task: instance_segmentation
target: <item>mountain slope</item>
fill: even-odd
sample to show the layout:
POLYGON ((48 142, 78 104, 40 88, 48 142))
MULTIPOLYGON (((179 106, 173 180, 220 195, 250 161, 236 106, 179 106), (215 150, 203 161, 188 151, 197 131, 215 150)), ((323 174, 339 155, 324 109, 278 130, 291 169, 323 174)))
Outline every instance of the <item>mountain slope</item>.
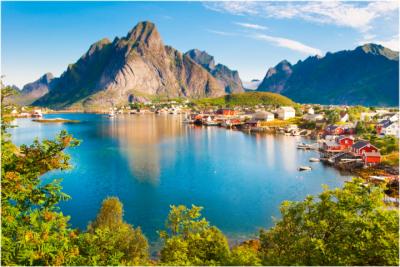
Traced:
POLYGON ((208 54, 207 52, 196 49, 192 49, 184 54, 188 56, 206 69, 219 81, 220 85, 224 87, 226 93, 236 93, 245 92, 243 87, 242 82, 237 71, 230 70, 226 65, 220 64, 215 65, 214 57, 208 54))
POLYGON ((196 103, 199 105, 210 106, 208 105, 226 106, 230 106, 232 107, 240 105, 241 106, 254 106, 262 104, 262 105, 285 106, 293 106, 297 104, 287 97, 276 93, 266 92, 246 92, 244 93, 236 93, 214 98, 205 98, 197 100, 196 103))
POLYGON ((287 62, 281 62, 275 67, 270 69, 257 90, 262 91, 278 92, 291 98, 297 102, 305 103, 367 105, 384 106, 397 106, 399 102, 398 98, 399 86, 399 79, 398 52, 392 51, 379 45, 371 44, 367 44, 350 51, 342 51, 334 53, 327 53, 325 57, 310 57, 293 65, 287 62))
POLYGON ((52 82, 54 78, 52 74, 50 73, 46 73, 41 77, 37 80, 31 83, 26 84, 19 93, 19 94, 15 96, 12 98, 12 102, 21 105, 30 105, 36 100, 49 92, 50 83, 52 82))
POLYGON ((218 96, 224 94, 224 89, 219 83, 209 72, 186 55, 169 46, 164 45, 154 24, 150 22, 139 22, 124 38, 116 38, 112 43, 107 39, 103 39, 93 44, 85 54, 75 63, 69 66, 67 70, 52 84, 50 92, 34 102, 35 105, 48 106, 54 108, 76 107, 88 109, 95 109, 104 108, 116 104, 127 104, 133 95, 139 94, 158 95, 172 97, 183 96, 197 98, 208 96, 218 96))

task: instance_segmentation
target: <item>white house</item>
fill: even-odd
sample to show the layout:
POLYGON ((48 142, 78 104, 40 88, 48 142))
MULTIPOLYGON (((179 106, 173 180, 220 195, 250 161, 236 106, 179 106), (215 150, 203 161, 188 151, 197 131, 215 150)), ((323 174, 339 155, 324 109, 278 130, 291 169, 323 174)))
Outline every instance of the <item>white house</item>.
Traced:
POLYGON ((286 120, 295 117, 295 109, 292 107, 281 107, 277 109, 278 118, 282 120, 286 120))
POLYGON ((386 135, 394 136, 396 137, 400 137, 399 125, 399 121, 396 121, 382 127, 381 134, 386 135))
POLYGON ((392 123, 393 122, 399 121, 399 113, 396 113, 392 115, 389 119, 392 123))
POLYGON ((303 120, 315 122, 316 121, 322 120, 325 117, 321 114, 306 114, 302 117, 303 119, 303 120))
POLYGON ((252 120, 259 121, 273 121, 274 119, 274 114, 270 112, 263 111, 259 111, 255 113, 254 113, 252 117, 252 120))
POLYGON ((348 113, 342 113, 344 114, 340 114, 340 122, 347 122, 349 120, 349 116, 348 113))
POLYGON ((307 112, 309 114, 314 114, 315 112, 313 108, 311 107, 310 107, 307 112))

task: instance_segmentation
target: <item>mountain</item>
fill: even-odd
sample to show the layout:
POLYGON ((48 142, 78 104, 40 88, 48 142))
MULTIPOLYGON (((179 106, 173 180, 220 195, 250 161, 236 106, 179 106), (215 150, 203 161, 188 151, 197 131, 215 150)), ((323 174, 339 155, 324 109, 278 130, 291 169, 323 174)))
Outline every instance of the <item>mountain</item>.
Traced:
POLYGON ((253 79, 250 81, 245 81, 241 82, 243 83, 243 88, 244 86, 245 90, 252 91, 256 90, 258 88, 262 81, 261 81, 258 79, 253 79))
POLYGON ((136 96, 156 95, 170 97, 178 97, 182 96, 195 98, 219 96, 225 94, 224 87, 203 67, 188 56, 169 46, 164 45, 157 29, 153 23, 147 21, 138 23, 124 38, 115 38, 112 42, 107 39, 103 39, 91 45, 89 49, 76 63, 69 65, 66 71, 50 85, 51 90, 32 104, 46 106, 57 109, 66 108, 103 109, 114 104, 127 104, 136 96))
POLYGON ((245 92, 243 87, 242 82, 237 71, 231 70, 226 66, 222 64, 215 65, 214 57, 208 54, 207 52, 196 49, 192 49, 184 54, 188 56, 206 69, 219 81, 220 85, 224 87, 226 93, 236 93, 245 92))
POLYGON ((13 102, 22 105, 29 105, 31 104, 36 100, 49 92, 50 83, 52 82, 54 78, 52 74, 50 73, 46 73, 41 77, 37 80, 31 83, 26 84, 20 91, 18 95, 13 97, 13 102))
POLYGON ((341 104, 375 106, 398 106, 399 102, 398 96, 399 90, 399 53, 379 45, 373 44, 367 44, 352 50, 347 50, 334 53, 328 53, 323 57, 316 56, 310 57, 293 65, 286 61, 281 62, 273 68, 269 69, 265 77, 257 90, 264 91, 277 92, 289 97, 297 102, 304 103, 337 104, 341 104))

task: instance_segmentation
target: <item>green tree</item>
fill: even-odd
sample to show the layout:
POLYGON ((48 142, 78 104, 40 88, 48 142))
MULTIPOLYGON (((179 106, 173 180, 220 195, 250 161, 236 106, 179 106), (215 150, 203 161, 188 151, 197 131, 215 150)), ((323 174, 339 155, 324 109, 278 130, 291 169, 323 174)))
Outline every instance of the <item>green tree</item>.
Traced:
POLYGON ((163 241, 163 246, 161 250, 160 263, 166 265, 224 265, 228 260, 230 251, 227 240, 220 230, 210 224, 205 218, 201 218, 201 212, 202 208, 194 205, 190 208, 180 205, 178 206, 172 206, 166 223, 167 231, 161 231, 159 234, 163 241))
POLYGON ((327 110, 325 111, 327 122, 330 124, 334 124, 340 121, 340 115, 339 111, 335 109, 336 110, 327 110))
POLYGON ((228 264, 226 265, 237 266, 260 266, 262 265, 260 251, 260 242, 257 240, 248 240, 250 241, 246 241, 239 245, 232 248, 231 253, 228 264))
POLYGON ((2 225, 1 232, 1 246, 2 250, 1 259, 1 265, 72 265, 79 254, 79 249, 75 243, 76 237, 76 232, 68 227, 68 218, 61 213, 57 206, 57 202, 70 198, 65 194, 61 192, 60 180, 55 180, 49 183, 42 183, 40 176, 52 170, 70 168, 69 157, 63 152, 66 147, 76 146, 79 142, 63 131, 53 140, 35 141, 29 146, 23 145, 19 147, 14 145, 6 131, 10 126, 11 117, 10 106, 5 100, 12 94, 8 87, 1 87, 1 102, 2 108, 1 147, 2 151, 1 158, 2 163, 1 170, 1 203, 2 207, 1 212, 2 225))
POLYGON ((132 225, 128 224, 123 221, 123 207, 121 202, 115 196, 104 200, 101 208, 95 220, 89 224, 87 232, 80 235, 81 260, 79 264, 86 265, 143 265, 147 263, 149 255, 148 250, 148 243, 140 228, 133 228, 132 225))
POLYGON ((399 214, 397 209, 388 209, 383 202, 383 188, 363 185, 361 179, 354 179, 353 181, 345 184, 343 189, 324 190, 316 199, 310 196, 301 202, 284 202, 281 207, 282 217, 272 229, 261 231, 260 236, 263 258, 263 264, 268 265, 394 265, 398 266, 399 241, 399 214))

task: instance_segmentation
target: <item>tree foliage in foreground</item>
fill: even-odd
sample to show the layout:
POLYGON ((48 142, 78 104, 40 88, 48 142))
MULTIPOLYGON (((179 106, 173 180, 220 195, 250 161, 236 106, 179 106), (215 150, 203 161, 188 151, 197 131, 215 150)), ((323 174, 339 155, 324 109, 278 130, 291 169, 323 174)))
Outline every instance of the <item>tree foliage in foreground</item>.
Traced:
POLYGON ((224 265, 228 260, 230 252, 227 239, 220 230, 210 224, 205 218, 201 218, 201 212, 202 208, 193 205, 190 209, 182 205, 178 206, 172 206, 166 223, 167 231, 161 231, 160 236, 164 243, 161 252, 160 263, 164 265, 224 265))
POLYGON ((363 185, 359 178, 350 183, 346 183, 343 189, 325 190, 316 198, 310 196, 301 202, 284 202, 281 207, 282 219, 278 221, 274 227, 266 231, 261 231, 260 236, 263 265, 399 265, 399 233, 398 210, 386 207, 383 201, 383 191, 381 187, 371 187, 363 185))
POLYGON ((146 238, 142 233, 140 228, 133 228, 132 225, 128 224, 123 221, 123 210, 122 203, 115 197, 105 199, 95 221, 89 224, 87 233, 83 233, 80 237, 81 256, 83 257, 82 265, 87 265, 143 265, 147 263, 148 259, 148 243, 146 238))

